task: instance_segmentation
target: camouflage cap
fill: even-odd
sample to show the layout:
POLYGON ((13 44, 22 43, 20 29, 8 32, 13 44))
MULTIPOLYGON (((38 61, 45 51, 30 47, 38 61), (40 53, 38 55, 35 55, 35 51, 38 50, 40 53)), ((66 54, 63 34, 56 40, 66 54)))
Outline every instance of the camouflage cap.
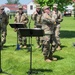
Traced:
POLYGON ((20 9, 23 9, 23 6, 21 5, 20 4, 18 8, 20 9))
POLYGON ((43 9, 44 10, 50 7, 48 6, 44 6, 43 9))
POLYGON ((58 8, 58 4, 53 4, 53 8, 58 8))
POLYGON ((0 9, 3 10, 4 10, 4 6, 1 6, 0 9))
POLYGON ((36 8, 41 8, 40 4, 36 4, 36 8))

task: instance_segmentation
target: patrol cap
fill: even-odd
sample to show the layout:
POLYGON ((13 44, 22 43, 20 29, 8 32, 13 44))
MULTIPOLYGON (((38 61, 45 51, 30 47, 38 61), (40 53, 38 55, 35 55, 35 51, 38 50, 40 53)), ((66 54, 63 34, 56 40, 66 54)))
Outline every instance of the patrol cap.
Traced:
POLYGON ((53 4, 53 8, 58 8, 58 4, 53 4))
POLYGON ((50 7, 48 6, 44 6, 43 9, 44 10, 50 7))
POLYGON ((41 8, 40 4, 36 4, 36 8, 41 8))
POLYGON ((18 6, 19 9, 23 9, 23 6, 21 5, 18 6))
POLYGON ((4 6, 1 6, 0 9, 3 10, 4 10, 4 6))

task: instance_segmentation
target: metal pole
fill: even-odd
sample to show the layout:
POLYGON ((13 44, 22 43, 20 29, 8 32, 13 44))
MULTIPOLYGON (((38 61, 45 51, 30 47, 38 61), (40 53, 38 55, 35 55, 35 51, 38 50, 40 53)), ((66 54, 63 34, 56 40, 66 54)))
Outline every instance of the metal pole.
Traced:
POLYGON ((74 20, 75 18, 75 1, 74 3, 74 20))
POLYGON ((2 18, 0 16, 0 73, 2 73, 1 64, 1 52, 2 48, 1 37, 1 24, 2 18))

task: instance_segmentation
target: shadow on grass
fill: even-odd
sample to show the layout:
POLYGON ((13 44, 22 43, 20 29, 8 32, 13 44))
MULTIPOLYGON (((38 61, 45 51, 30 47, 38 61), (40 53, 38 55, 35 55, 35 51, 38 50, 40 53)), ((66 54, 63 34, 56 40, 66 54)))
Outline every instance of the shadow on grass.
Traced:
POLYGON ((5 48, 14 47, 17 45, 4 45, 3 47, 5 48))
POLYGON ((30 75, 34 75, 36 74, 39 75, 39 74, 41 75, 45 75, 44 72, 54 72, 52 70, 48 69, 32 69, 32 70, 31 74, 28 73, 30 72, 26 72, 30 75))
POLYGON ((3 70, 0 74, 12 75, 13 74, 10 74, 4 71, 3 70))
POLYGON ((60 38, 75 38, 75 31, 71 31, 65 30, 61 30, 60 33, 60 38))
POLYGON ((52 70, 50 69, 32 69, 32 71, 44 72, 52 72, 52 70))
POLYGON ((58 59, 56 60, 61 60, 65 58, 55 55, 52 56, 58 59))
POLYGON ((61 45, 61 48, 67 47, 68 46, 61 45))

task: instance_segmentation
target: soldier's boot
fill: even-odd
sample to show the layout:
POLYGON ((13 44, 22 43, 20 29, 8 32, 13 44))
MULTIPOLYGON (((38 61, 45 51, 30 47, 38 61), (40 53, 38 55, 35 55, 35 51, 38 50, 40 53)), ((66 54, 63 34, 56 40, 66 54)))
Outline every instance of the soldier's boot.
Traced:
POLYGON ((23 48, 27 48, 27 39, 25 37, 24 42, 23 48))
POLYGON ((44 56, 44 60, 47 62, 51 62, 51 60, 46 56, 44 56))
POLYGON ((57 58, 53 57, 52 58, 53 61, 57 61, 57 58))
POLYGON ((58 47, 57 46, 56 50, 61 50, 61 46, 59 44, 58 47))
POLYGON ((22 48, 23 46, 21 42, 19 47, 22 48))
POLYGON ((49 59, 53 61, 57 61, 57 58, 53 57, 52 54, 49 56, 49 59))
POLYGON ((40 48, 41 46, 40 39, 41 38, 37 37, 37 45, 39 45, 35 48, 40 48))
POLYGON ((23 48, 27 48, 26 44, 25 46, 24 44, 23 48))
POLYGON ((20 48, 22 48, 22 45, 20 45, 20 48))
POLYGON ((39 45, 35 48, 40 48, 40 45, 39 45))
POLYGON ((41 46, 38 42, 38 46, 35 48, 40 48, 41 46))

